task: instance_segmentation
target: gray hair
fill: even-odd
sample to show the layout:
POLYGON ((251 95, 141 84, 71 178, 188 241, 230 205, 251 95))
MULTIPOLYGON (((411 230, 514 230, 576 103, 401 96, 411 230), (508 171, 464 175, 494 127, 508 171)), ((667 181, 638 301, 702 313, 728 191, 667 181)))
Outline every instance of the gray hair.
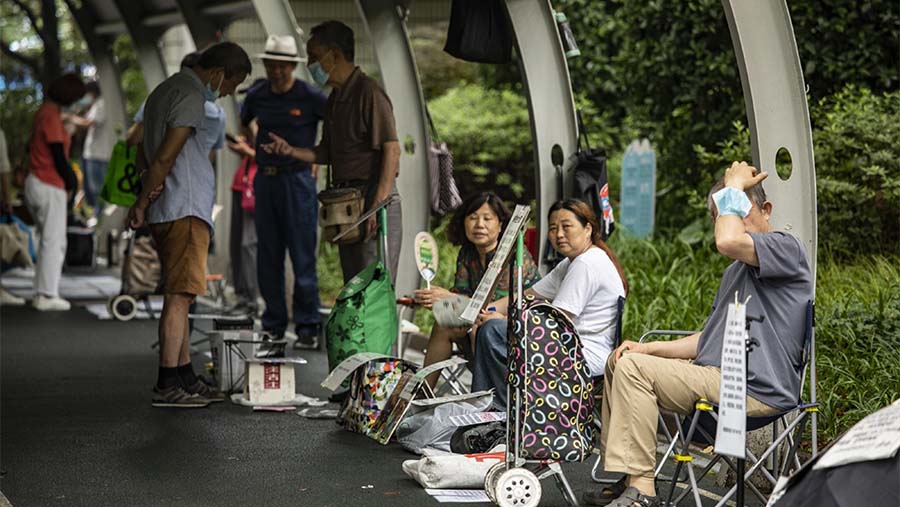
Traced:
MULTIPOLYGON (((761 182, 749 188, 745 190, 745 193, 750 200, 758 209, 762 210, 764 203, 767 202, 767 197, 761 182)), ((717 180, 715 184, 710 189, 707 196, 707 207, 711 217, 714 217, 715 208, 715 204, 713 200, 713 194, 725 187, 724 176, 717 180)))

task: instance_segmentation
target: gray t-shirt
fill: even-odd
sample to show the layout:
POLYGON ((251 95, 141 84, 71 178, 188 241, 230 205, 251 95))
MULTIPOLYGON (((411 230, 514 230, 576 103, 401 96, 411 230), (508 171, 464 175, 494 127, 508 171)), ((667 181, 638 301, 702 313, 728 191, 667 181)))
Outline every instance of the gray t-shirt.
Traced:
POLYGON ((169 128, 189 127, 194 130, 179 154, 171 171, 165 181, 165 189, 147 210, 147 222, 151 224, 167 222, 191 216, 203 219, 212 228, 212 210, 215 198, 215 178, 213 168, 208 158, 209 148, 200 132, 205 116, 204 85, 191 69, 183 69, 163 82, 152 91, 145 103, 143 145, 149 166, 160 146, 169 128))
POLYGON ((759 262, 759 268, 735 260, 725 271, 711 313, 701 334, 695 364, 720 367, 722 345, 728 304, 734 300, 734 293, 738 291, 740 301, 752 296, 747 308, 747 316, 764 316, 764 322, 752 322, 750 336, 758 339, 760 345, 749 354, 747 377, 747 392, 758 400, 772 407, 786 409, 796 406, 800 390, 802 370, 802 351, 806 330, 806 311, 808 303, 813 299, 813 283, 805 249, 801 241, 792 235, 778 231, 751 235, 759 262))

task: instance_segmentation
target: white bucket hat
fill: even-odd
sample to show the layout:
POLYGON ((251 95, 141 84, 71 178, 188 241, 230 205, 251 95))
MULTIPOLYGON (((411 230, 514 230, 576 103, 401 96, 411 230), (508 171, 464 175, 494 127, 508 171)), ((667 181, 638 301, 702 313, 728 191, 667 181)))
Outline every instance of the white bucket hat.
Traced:
POLYGON ((295 38, 289 35, 269 35, 265 45, 265 52, 256 55, 259 59, 285 61, 298 63, 306 59, 299 57, 295 38))

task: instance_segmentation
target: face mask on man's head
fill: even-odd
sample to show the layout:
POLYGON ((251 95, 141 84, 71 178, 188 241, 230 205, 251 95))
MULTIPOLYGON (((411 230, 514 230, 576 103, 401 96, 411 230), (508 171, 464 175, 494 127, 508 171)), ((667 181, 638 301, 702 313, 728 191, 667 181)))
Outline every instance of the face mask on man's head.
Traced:
POLYGON ((223 73, 218 85, 214 91, 211 87, 212 78, 206 85, 206 89, 204 94, 207 101, 216 101, 220 96, 220 91, 222 84, 224 81, 224 73, 223 73))

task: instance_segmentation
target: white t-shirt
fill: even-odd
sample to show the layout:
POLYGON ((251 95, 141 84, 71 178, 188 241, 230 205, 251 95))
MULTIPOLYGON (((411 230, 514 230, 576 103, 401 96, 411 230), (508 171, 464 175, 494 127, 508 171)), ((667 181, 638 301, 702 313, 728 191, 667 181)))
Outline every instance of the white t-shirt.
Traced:
POLYGON ((567 258, 562 261, 549 273, 531 288, 542 297, 552 301, 553 305, 575 316, 573 321, 580 337, 586 362, 593 377, 604 374, 607 358, 614 345, 614 339, 618 298, 625 296, 624 286, 615 266, 607 254, 595 245, 571 261, 567 258))
POLYGON ((88 129, 84 145, 83 157, 86 159, 109 161, 115 139, 114 133, 106 114, 104 100, 99 97, 91 106, 86 116, 87 120, 94 122, 88 129))

